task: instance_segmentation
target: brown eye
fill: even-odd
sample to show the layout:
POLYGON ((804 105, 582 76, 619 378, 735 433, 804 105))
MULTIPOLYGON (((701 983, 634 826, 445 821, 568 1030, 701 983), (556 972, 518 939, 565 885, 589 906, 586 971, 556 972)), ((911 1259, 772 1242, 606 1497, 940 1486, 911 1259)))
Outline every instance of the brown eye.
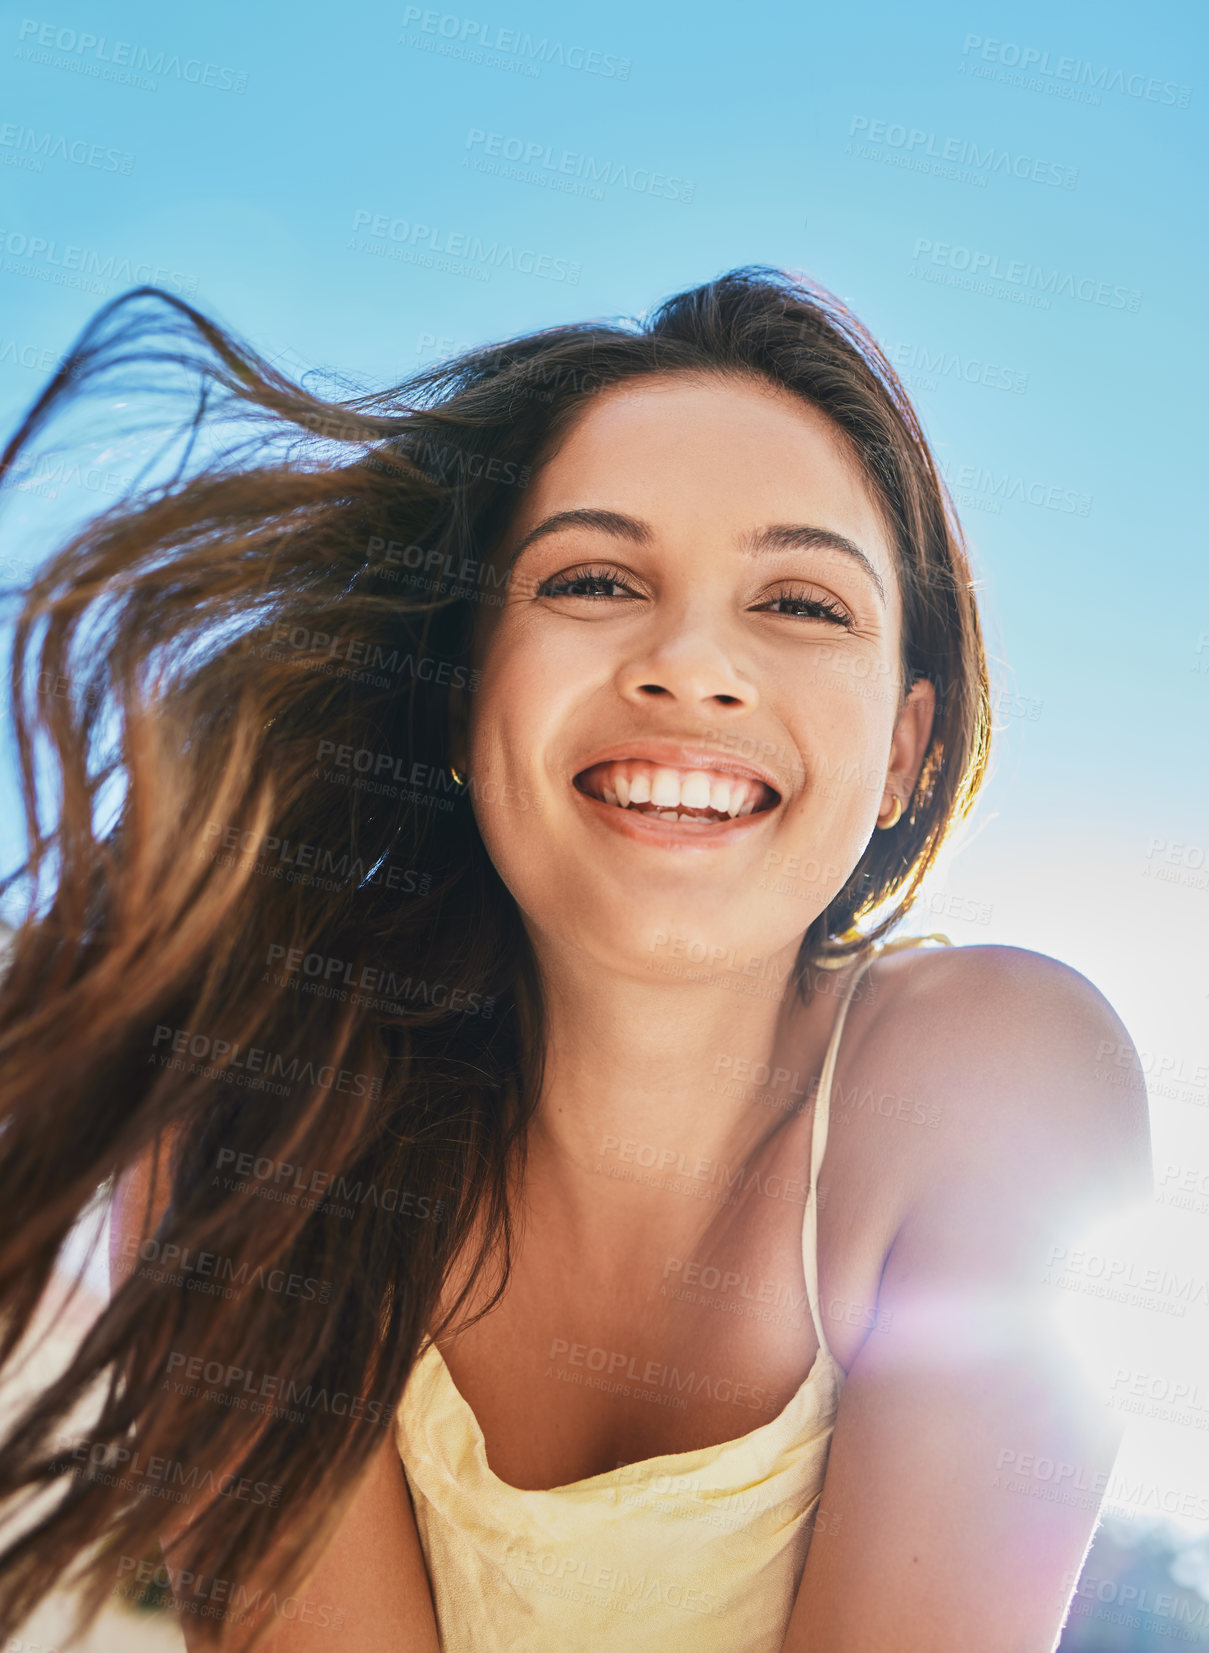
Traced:
POLYGON ((539 596, 563 596, 593 598, 608 597, 608 591, 585 589, 589 587, 612 587, 626 592, 631 596, 637 595, 624 582, 620 571, 610 567, 577 569, 555 576, 539 585, 535 593, 539 596))
POLYGON ((851 616, 840 605, 829 598, 812 594, 786 592, 761 608, 768 610, 779 604, 785 604, 790 606, 781 610, 792 617, 809 618, 822 618, 840 625, 846 629, 851 629, 853 624, 851 616))

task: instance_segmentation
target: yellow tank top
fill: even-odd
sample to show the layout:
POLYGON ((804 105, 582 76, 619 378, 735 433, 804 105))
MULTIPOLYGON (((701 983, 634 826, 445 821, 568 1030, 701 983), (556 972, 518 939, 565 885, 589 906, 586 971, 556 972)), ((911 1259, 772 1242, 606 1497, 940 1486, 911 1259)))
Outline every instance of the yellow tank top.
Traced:
POLYGON ((741 1438, 690 1451, 664 1454, 550 1490, 522 1490, 500 1480, 487 1465, 484 1437, 435 1344, 427 1340, 408 1380, 396 1417, 396 1440, 412 1496, 420 1541, 432 1587, 443 1653, 566 1653, 603 1648, 628 1653, 780 1653, 813 1530, 844 1376, 826 1341, 817 1296, 817 1183, 827 1138, 831 1087, 840 1037, 856 982, 881 952, 950 938, 933 935, 888 941, 870 952, 849 978, 831 1035, 816 1097, 802 1243, 807 1296, 820 1350, 806 1379, 780 1414, 741 1438))

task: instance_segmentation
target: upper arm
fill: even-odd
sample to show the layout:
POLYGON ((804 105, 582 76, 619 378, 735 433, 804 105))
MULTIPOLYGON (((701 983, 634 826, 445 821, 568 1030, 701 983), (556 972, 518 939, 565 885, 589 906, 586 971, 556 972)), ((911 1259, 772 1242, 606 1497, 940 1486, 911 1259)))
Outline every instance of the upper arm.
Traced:
MULTIPOLYGON (((257 1646, 256 1653, 439 1653, 439 1641, 431 1593, 406 1480, 392 1430, 388 1429, 349 1501, 316 1565, 289 1598, 281 1600, 276 1625, 257 1646)), ((181 1613, 182 1628, 189 1653, 208 1653, 217 1646, 212 1622, 181 1613)), ((235 1636, 223 1644, 225 1653, 241 1653, 255 1625, 249 1625, 245 1636, 235 1636)))
MULTIPOLYGON (((316 1564, 292 1596, 279 1603, 276 1625, 256 1648, 261 1653, 438 1653, 439 1642, 431 1593, 408 1488, 393 1429, 389 1429, 357 1482, 316 1564)), ((171 1137, 146 1150, 121 1180, 115 1194, 110 1237, 110 1274, 113 1287, 120 1285, 122 1245, 127 1236, 146 1237, 156 1229, 170 1195, 168 1172, 171 1137)), ((160 1530, 169 1579, 173 1586, 188 1653, 216 1649, 216 1619, 197 1614, 197 1597, 179 1576, 189 1565, 169 1525, 160 1530)), ((224 1653, 240 1653, 264 1614, 224 1643, 224 1653)), ((243 1588, 255 1598, 255 1580, 241 1577, 243 1588)))
POLYGON ((1122 1434, 1055 1320, 1049 1266, 1091 1223, 1150 1195, 1149 1149, 1140 1064, 1135 1087, 1114 1084, 1101 1059, 1105 1045, 1133 1047, 1110 1007, 1083 977, 1049 959, 1011 948, 977 948, 977 959, 935 959, 923 1000, 908 995, 879 1034, 879 1049, 909 1052, 910 1079, 944 1109, 932 1171, 910 1201, 885 1263, 878 1303, 879 1330, 869 1334, 847 1377, 834 1430, 821 1508, 785 1644, 786 1653, 858 1653, 893 1646, 901 1653, 1039 1653, 1057 1642, 1122 1434))

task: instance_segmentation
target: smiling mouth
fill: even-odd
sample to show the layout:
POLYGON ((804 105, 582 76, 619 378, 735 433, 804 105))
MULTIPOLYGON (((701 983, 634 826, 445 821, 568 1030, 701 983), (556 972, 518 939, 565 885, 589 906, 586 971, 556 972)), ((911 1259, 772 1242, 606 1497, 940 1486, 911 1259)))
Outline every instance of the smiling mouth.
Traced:
POLYGON ((643 760, 624 760, 596 764, 574 776, 573 785, 582 793, 620 809, 671 822, 724 823, 742 816, 769 811, 782 801, 776 791, 758 778, 700 769, 680 769, 643 760))

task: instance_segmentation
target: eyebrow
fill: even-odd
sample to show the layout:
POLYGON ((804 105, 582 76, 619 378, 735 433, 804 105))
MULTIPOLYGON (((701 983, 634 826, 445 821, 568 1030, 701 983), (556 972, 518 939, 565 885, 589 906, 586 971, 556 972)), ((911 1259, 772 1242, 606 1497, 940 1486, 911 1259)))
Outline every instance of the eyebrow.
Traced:
MULTIPOLYGON (((773 524, 750 531, 739 538, 738 548, 743 555, 756 556, 769 551, 826 549, 836 551, 856 562, 873 583, 884 607, 887 602, 884 584, 877 570, 865 552, 851 540, 829 529, 805 524, 773 524)), ((509 576, 522 553, 537 540, 573 527, 588 528, 641 545, 648 545, 656 537, 649 524, 623 513, 601 508, 576 508, 555 513, 536 525, 522 540, 510 556, 504 574, 509 576)))

